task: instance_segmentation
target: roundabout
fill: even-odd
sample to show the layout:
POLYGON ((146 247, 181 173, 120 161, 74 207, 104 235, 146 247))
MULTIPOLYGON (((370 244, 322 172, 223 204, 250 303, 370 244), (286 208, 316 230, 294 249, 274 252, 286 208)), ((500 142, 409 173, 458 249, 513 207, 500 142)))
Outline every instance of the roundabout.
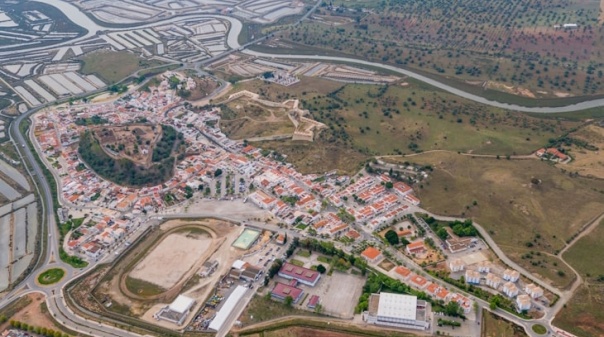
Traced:
POLYGON ((46 270, 38 275, 37 280, 38 284, 46 286, 47 285, 51 285, 59 282, 65 275, 65 270, 61 268, 52 268, 46 270))

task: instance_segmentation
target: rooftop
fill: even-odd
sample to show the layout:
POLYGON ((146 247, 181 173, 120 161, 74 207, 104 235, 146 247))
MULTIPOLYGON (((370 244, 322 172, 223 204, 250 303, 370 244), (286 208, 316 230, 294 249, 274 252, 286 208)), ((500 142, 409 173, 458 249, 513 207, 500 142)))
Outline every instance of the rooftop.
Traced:
POLYGON ((379 298, 378 310, 377 312, 378 316, 411 320, 416 320, 417 301, 417 297, 408 295, 404 295, 389 293, 380 293, 379 298))
POLYGON ((379 250, 373 247, 369 246, 361 253, 361 255, 369 259, 373 259, 372 260, 378 257, 381 253, 379 250))

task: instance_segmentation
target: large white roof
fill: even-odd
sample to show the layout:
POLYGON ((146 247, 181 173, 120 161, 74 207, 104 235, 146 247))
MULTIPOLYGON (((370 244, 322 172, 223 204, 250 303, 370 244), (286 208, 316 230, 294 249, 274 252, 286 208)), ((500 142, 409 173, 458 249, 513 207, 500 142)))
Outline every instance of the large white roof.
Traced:
POLYGON ((234 308, 238 304, 240 300, 245 294, 248 288, 242 286, 238 286, 231 294, 227 299, 210 324, 208 328, 212 330, 219 331, 222 327, 234 308))
POLYGON ((246 262, 241 260, 237 260, 233 262, 232 267, 232 268, 240 270, 245 266, 246 262))
POLYGON ((417 301, 417 296, 404 295, 389 293, 380 293, 378 309, 377 315, 380 316, 401 319, 414 320, 416 319, 417 301))
POLYGON ((183 295, 179 295, 169 306, 170 311, 179 312, 177 313, 182 314, 184 313, 192 307, 195 301, 192 299, 183 295))

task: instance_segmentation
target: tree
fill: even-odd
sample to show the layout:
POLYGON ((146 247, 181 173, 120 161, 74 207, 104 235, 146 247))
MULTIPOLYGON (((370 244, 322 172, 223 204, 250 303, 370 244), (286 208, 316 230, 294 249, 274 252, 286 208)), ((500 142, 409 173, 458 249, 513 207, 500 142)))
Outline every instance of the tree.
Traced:
POLYGON ((451 301, 445 305, 445 314, 449 316, 457 317, 463 315, 463 310, 459 304, 455 301, 451 301))
POLYGON ((386 182, 385 185, 385 187, 388 189, 392 189, 393 187, 393 183, 389 181, 390 182, 386 182))
POLYGON ((322 274, 324 274, 326 271, 326 267, 321 264, 320 263, 317 267, 317 271, 322 274))
POLYGON ((214 177, 219 177, 223 173, 222 169, 218 168, 214 173, 214 177))
POLYGON ((321 304, 319 303, 318 302, 315 306, 314 311, 315 313, 320 314, 323 312, 323 308, 321 304))
POLYGON ((438 237, 442 239, 442 240, 446 240, 448 237, 448 233, 446 229, 442 227, 438 229, 436 233, 438 237))
POLYGON ((398 235, 393 229, 389 230, 385 233, 385 238, 391 245, 395 245, 399 244, 399 239, 398 235))
POLYGON ((286 296, 284 300, 284 304, 288 307, 290 307, 294 304, 293 303, 294 300, 292 296, 286 296))

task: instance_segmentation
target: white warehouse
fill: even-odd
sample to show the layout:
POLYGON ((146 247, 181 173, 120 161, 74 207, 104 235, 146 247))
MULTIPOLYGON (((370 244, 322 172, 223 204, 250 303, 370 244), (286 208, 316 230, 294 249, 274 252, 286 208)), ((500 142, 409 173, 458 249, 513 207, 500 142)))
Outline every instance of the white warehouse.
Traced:
POLYGON ((371 324, 388 326, 420 330, 427 330, 430 326, 430 311, 429 304, 422 300, 418 301, 416 296, 404 295, 389 293, 382 293, 380 294, 372 294, 369 300, 368 310, 363 313, 363 318, 366 322, 371 324))

